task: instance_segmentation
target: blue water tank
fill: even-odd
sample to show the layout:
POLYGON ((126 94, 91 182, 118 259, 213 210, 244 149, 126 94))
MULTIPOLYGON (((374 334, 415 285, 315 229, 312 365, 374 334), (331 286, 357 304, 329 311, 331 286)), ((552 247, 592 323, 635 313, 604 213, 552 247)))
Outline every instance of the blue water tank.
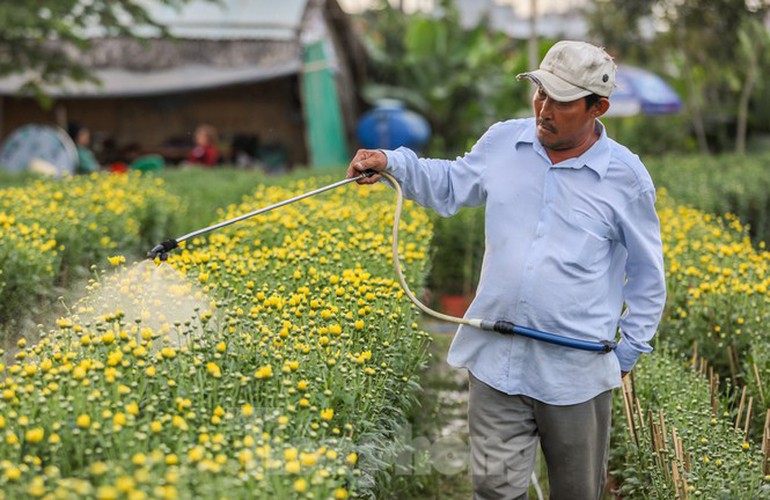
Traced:
POLYGON ((395 149, 402 146, 418 151, 428 140, 431 132, 428 122, 420 115, 405 108, 402 102, 391 99, 378 101, 373 109, 366 113, 358 122, 357 131, 359 140, 363 148, 370 149, 395 149))

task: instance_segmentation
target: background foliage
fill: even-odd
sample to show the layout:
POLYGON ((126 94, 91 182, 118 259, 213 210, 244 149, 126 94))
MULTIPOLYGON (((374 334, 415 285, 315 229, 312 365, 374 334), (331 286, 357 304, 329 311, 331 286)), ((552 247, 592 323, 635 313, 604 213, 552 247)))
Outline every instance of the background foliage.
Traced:
MULTIPOLYGON (((595 0, 584 12, 589 24, 590 40, 607 48, 618 63, 636 65, 658 73, 674 87, 685 102, 682 114, 674 117, 651 117, 609 118, 605 120, 613 136, 640 154, 660 154, 671 151, 712 153, 730 151, 743 152, 765 147, 770 135, 770 89, 766 75, 770 73, 770 36, 762 22, 769 8, 765 1, 723 0, 704 3, 697 0, 670 2, 663 0, 595 0)), ((515 82, 515 75, 528 69, 526 41, 513 39, 489 28, 486 18, 471 28, 464 28, 451 0, 442 0, 439 15, 405 14, 384 1, 380 9, 366 12, 360 20, 360 32, 369 51, 369 83, 363 92, 370 102, 383 97, 402 99, 411 108, 427 117, 435 133, 425 153, 450 158, 467 150, 486 128, 496 121, 531 114, 526 82, 515 82)), ((540 38, 540 58, 556 40, 540 38)))
POLYGON ((587 13, 593 36, 624 62, 637 64, 657 72, 671 81, 685 101, 685 112, 690 124, 684 133, 694 136, 701 152, 733 150, 744 152, 746 131, 743 127, 749 122, 754 133, 767 133, 770 129, 769 115, 754 108, 753 104, 767 102, 768 92, 766 77, 770 64, 768 53, 770 38, 763 21, 768 9, 767 1, 747 2, 743 0, 718 0, 706 2, 691 0, 672 2, 665 0, 597 0, 590 3, 587 13))
POLYGON ((406 15, 386 3, 381 10, 368 12, 363 19, 362 33, 369 55, 370 81, 364 89, 364 94, 370 102, 385 97, 401 99, 411 108, 423 115, 430 123, 433 133, 425 153, 450 157, 465 152, 490 124, 509 117, 512 113, 526 113, 529 87, 526 83, 515 84, 515 75, 526 70, 526 61, 520 43, 500 33, 492 32, 483 22, 469 30, 463 28, 458 12, 451 1, 442 0, 443 17, 433 17, 420 14, 406 15))
POLYGON ((665 188, 677 202, 693 206, 707 213, 718 214, 734 214, 747 226, 755 243, 770 241, 770 152, 748 155, 731 154, 717 155, 673 155, 643 158, 658 188, 665 188))

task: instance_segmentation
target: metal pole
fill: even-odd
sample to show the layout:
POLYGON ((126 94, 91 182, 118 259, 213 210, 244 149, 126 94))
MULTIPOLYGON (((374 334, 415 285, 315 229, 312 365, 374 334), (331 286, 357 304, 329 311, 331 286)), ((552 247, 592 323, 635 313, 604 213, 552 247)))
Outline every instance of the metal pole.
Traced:
POLYGON ((194 231, 176 239, 170 239, 157 245, 147 253, 147 257, 151 259, 158 257, 162 260, 166 260, 170 251, 178 247, 180 243, 184 241, 214 230, 230 225, 243 220, 301 200, 364 178, 370 177, 378 173, 372 170, 367 170, 358 176, 340 181, 301 195, 280 202, 273 205, 256 210, 219 223, 211 226, 194 231))
POLYGON ((194 231, 176 239, 177 244, 200 235, 235 223, 275 209, 301 200, 344 185, 368 176, 362 175, 359 176, 342 180, 307 193, 302 194, 297 196, 277 203, 236 217, 216 224, 211 226, 194 231))

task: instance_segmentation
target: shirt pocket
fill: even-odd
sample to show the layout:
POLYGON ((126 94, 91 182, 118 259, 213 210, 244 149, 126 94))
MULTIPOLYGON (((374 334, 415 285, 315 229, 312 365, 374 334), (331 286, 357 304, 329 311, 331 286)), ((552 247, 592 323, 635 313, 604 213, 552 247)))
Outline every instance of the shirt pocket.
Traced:
POLYGON ((570 238, 566 238, 562 247, 565 265, 577 268, 585 272, 594 271, 598 263, 607 257, 610 250, 611 236, 611 229, 609 225, 581 211, 574 210, 569 213, 570 238))

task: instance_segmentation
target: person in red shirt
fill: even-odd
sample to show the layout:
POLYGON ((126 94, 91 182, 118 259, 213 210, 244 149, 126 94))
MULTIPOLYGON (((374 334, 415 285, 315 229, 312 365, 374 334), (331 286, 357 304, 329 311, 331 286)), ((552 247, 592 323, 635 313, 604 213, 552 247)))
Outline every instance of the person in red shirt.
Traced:
POLYGON ((190 152, 187 159, 187 163, 207 166, 212 167, 216 165, 219 159, 219 153, 217 147, 217 131, 213 126, 204 124, 197 127, 195 131, 195 146, 190 152))

